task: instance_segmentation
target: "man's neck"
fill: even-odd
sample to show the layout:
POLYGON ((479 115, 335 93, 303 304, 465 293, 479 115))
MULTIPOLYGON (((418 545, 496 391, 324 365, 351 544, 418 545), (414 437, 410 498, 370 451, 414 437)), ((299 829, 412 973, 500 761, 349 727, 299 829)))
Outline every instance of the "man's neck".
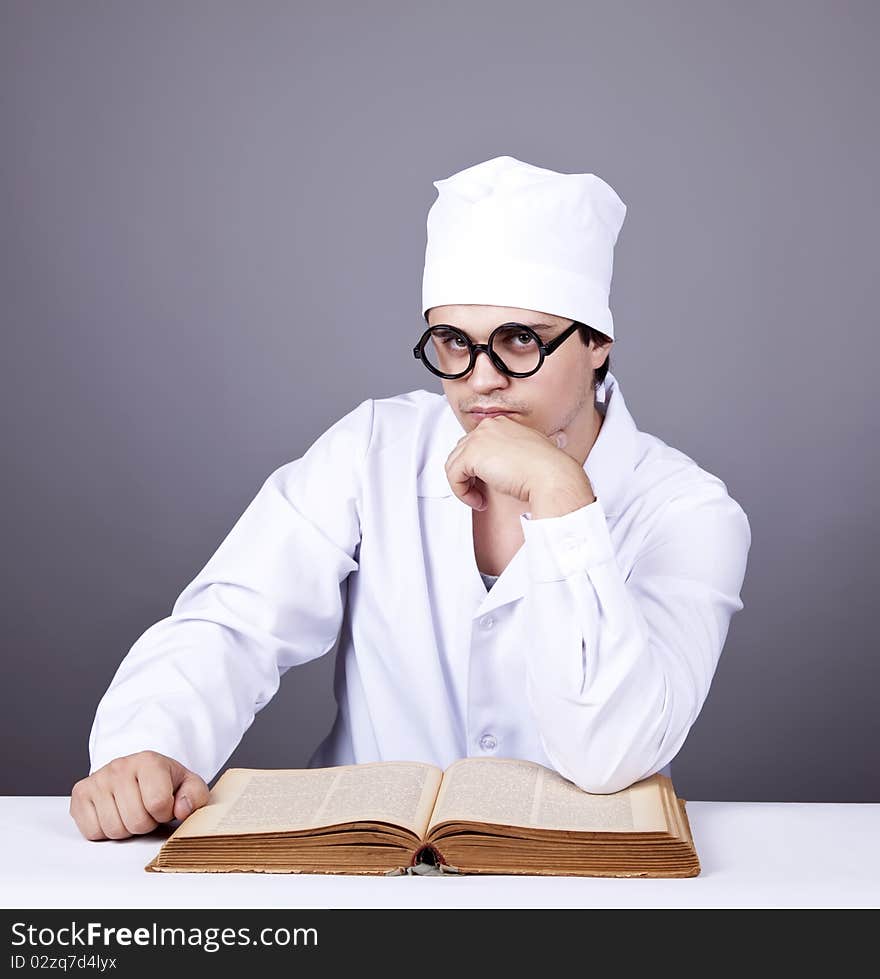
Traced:
POLYGON ((585 464, 591 450, 597 439, 604 421, 604 417, 594 405, 591 412, 587 417, 582 425, 574 424, 566 430, 568 438, 564 451, 578 461, 581 466, 585 464))

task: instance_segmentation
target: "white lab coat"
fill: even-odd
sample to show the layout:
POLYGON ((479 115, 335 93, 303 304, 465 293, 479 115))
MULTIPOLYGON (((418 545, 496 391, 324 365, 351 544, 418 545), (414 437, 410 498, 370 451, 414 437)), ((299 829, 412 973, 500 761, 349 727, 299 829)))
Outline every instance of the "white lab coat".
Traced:
POLYGON ((475 562, 470 508, 452 493, 443 466, 463 431, 444 396, 422 390, 362 402, 319 437, 303 456, 273 471, 201 572, 180 594, 170 615, 148 628, 127 653, 99 704, 90 737, 91 772, 118 756, 150 748, 175 758, 210 783, 290 668, 323 655, 340 639, 334 686, 338 709, 334 727, 309 760, 310 767, 389 760, 415 760, 445 767, 464 755, 529 759, 553 768, 588 792, 614 792, 660 769, 667 774, 707 696, 733 613, 738 611, 751 537, 747 516, 720 479, 656 437, 637 430, 613 373, 607 373, 605 421, 584 466, 597 501, 561 517, 521 520, 525 542, 488 593, 475 562))

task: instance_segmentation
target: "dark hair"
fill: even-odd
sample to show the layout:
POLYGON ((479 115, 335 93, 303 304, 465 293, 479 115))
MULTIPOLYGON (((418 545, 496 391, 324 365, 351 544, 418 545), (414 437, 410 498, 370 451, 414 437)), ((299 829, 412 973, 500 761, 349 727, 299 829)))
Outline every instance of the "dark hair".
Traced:
MULTIPOLYGON (((585 324, 575 321, 580 328, 579 335, 584 345, 589 347, 591 342, 595 345, 601 345, 610 341, 611 338, 585 324)), ((601 365, 594 370, 594 388, 598 387, 600 383, 604 381, 607 373, 610 368, 610 353, 601 365)))

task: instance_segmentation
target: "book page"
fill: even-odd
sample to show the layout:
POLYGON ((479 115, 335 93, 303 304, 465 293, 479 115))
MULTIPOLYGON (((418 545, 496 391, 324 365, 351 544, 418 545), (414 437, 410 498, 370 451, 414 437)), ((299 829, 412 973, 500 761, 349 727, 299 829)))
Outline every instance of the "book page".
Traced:
POLYGON ((617 793, 591 795, 554 771, 537 763, 515 759, 492 759, 470 758, 457 761, 446 770, 429 828, 446 821, 465 821, 557 830, 611 832, 641 832, 664 831, 668 829, 663 806, 661 785, 655 775, 617 793))
POLYGON ((211 790, 208 804, 188 816, 169 838, 214 835, 300 831, 354 821, 380 821, 402 826, 422 838, 442 779, 442 770, 435 766, 414 762, 378 762, 351 766, 285 770, 227 769, 211 790))

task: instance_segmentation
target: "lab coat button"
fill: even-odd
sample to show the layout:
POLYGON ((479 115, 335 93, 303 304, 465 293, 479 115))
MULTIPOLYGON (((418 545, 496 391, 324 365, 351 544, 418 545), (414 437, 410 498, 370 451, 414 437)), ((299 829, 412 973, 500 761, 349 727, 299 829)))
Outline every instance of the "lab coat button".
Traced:
POLYGON ((484 734, 481 738, 479 743, 481 748, 486 751, 493 751, 497 746, 497 739, 491 734, 484 734))
POLYGON ((490 616, 486 616, 481 619, 480 623, 483 628, 487 629, 491 629, 494 625, 494 619, 490 616))

